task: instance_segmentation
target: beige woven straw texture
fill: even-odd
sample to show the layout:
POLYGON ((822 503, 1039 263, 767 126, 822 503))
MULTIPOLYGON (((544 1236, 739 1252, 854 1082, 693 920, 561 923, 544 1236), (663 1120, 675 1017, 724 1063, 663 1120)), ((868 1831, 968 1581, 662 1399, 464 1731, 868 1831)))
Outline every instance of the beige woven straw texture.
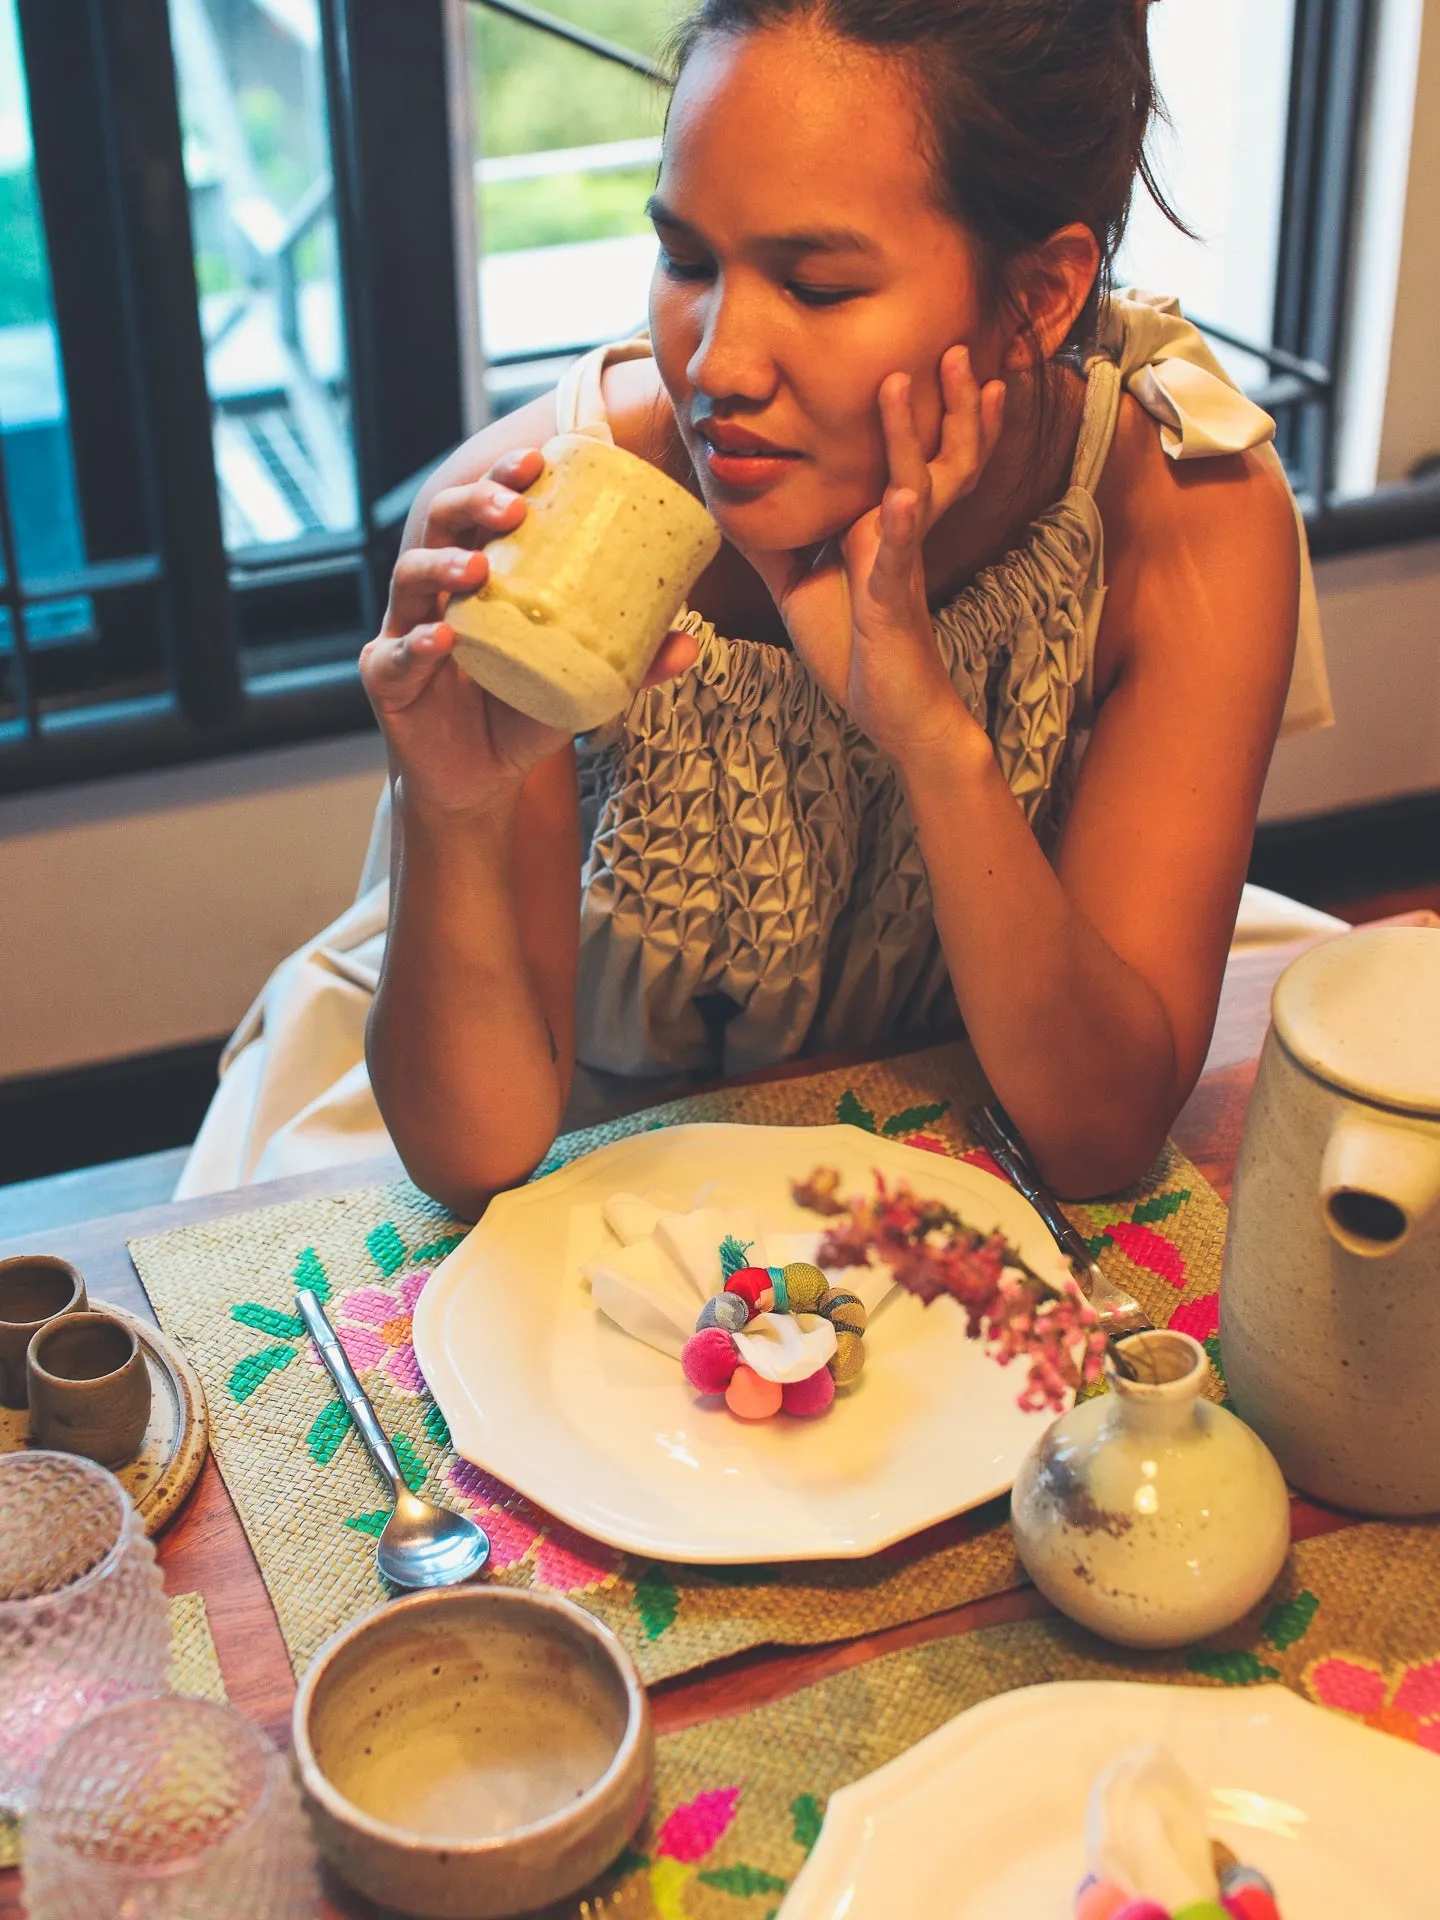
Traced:
MULTIPOLYGON (((425 1391, 410 1344, 410 1314, 426 1275, 464 1230, 408 1184, 266 1209, 132 1243, 131 1251, 162 1324, 198 1366, 210 1402, 213 1448, 270 1592, 297 1673, 333 1632, 383 1599, 372 1543, 384 1516, 379 1485, 293 1309, 297 1283, 319 1291, 413 1483, 437 1499, 475 1513, 492 1537, 491 1579, 566 1593, 609 1623, 629 1648, 650 1682, 762 1643, 815 1644, 913 1620, 1022 1584, 1002 1501, 866 1561, 748 1569, 688 1569, 621 1556, 556 1522, 517 1493, 455 1456, 438 1409, 425 1391)), ((968 1047, 958 1043, 867 1066, 816 1073, 684 1098, 560 1140, 542 1173, 610 1141, 653 1127, 695 1121, 798 1125, 845 1121, 954 1154, 974 1153, 960 1116, 984 1089, 968 1047)), ((1226 1212, 1212 1189, 1172 1145, 1140 1188, 1103 1206, 1073 1210, 1108 1274, 1140 1298, 1154 1319, 1212 1335, 1226 1212)))
POLYGON ((1060 1619, 1046 1619, 971 1631, 886 1655, 751 1711, 708 1722, 659 1741, 655 1795, 650 1816, 628 1856, 565 1914, 619 1920, 756 1920, 773 1913, 816 1839, 829 1794, 894 1758, 968 1708, 1009 1690, 1054 1681, 1130 1681, 1241 1689, 1265 1682, 1284 1684, 1312 1703, 1440 1752, 1440 1527, 1425 1524, 1358 1526, 1296 1545, 1274 1590, 1246 1620, 1202 1647, 1148 1656, 1114 1648, 1060 1619))

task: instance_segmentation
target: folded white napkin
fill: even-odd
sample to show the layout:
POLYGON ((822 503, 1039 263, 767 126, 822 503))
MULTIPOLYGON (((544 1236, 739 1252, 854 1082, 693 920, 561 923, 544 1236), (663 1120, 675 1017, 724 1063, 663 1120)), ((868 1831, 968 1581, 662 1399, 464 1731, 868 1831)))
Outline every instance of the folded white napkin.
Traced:
POLYGON ((1218 1900, 1219 1887, 1206 1825, 1204 1797, 1173 1756, 1156 1742, 1128 1749, 1101 1774, 1093 1786, 1087 1810, 1086 1835, 1089 1870, 1100 1880, 1113 1882, 1133 1899, 1147 1899, 1173 1912, 1199 1902, 1218 1900))
MULTIPOLYGON (((610 1237, 604 1249, 580 1265, 599 1309, 632 1336, 678 1359, 704 1302, 724 1288, 720 1247, 729 1238, 744 1247, 748 1264, 764 1266, 814 1260, 819 1231, 768 1233, 755 1210, 736 1204, 714 1185, 701 1189, 691 1207, 661 1192, 611 1194, 600 1209, 610 1237)), ((738 1337, 744 1362, 765 1378, 783 1383, 808 1377, 831 1358, 836 1348, 833 1326, 820 1315, 758 1315, 738 1337)), ((856 1294, 871 1316, 894 1286, 887 1268, 826 1270, 831 1284, 856 1294)))

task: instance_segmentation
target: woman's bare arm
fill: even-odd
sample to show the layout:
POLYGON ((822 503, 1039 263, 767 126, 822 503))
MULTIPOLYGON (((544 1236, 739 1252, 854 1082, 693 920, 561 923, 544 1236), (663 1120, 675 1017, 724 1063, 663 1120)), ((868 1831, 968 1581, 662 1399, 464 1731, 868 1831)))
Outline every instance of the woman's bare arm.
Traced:
POLYGON ((1141 1175, 1203 1068, 1260 796, 1288 685, 1298 596, 1298 543, 1291 502, 1271 452, 1175 468, 1159 453, 1148 421, 1127 482, 1121 453, 1105 500, 1111 581, 1100 666, 1103 703, 1054 870, 1043 857, 996 765, 988 741, 968 719, 901 769, 931 880, 937 923, 967 1027, 987 1074, 1054 1185, 1075 1194, 1113 1190, 1141 1175))

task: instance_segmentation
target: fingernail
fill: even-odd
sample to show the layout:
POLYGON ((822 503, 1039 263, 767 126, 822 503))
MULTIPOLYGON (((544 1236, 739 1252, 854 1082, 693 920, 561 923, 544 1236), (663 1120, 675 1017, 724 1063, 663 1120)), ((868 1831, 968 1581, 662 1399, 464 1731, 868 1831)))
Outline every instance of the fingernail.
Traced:
POLYGON ((483 552, 478 551, 469 555, 456 569, 456 577, 470 583, 475 583, 484 575, 487 565, 483 552))
POLYGON ((493 483, 492 492, 492 500, 494 505, 501 508, 507 507, 519 497, 514 491, 498 483, 493 483))

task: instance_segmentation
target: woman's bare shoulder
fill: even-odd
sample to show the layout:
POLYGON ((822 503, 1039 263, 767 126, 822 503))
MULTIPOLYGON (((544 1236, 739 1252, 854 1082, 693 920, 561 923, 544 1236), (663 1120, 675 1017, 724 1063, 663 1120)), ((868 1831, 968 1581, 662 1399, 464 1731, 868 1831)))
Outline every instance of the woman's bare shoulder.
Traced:
POLYGON ((1176 462, 1165 453, 1156 421, 1129 395, 1123 396, 1114 443, 1096 495, 1104 528, 1109 591, 1096 662, 1097 691, 1101 691, 1138 647, 1178 644, 1202 606, 1210 611, 1208 642, 1223 649, 1226 631, 1255 645, 1252 623, 1232 618, 1244 606, 1273 608, 1277 617, 1260 623, 1271 634, 1278 668, 1293 646, 1294 618, 1278 617, 1298 594, 1298 534, 1292 498, 1280 460, 1269 444, 1232 454, 1176 462))
POLYGON ((606 415, 616 443, 683 482, 691 478, 691 467, 675 424, 673 408, 653 358, 646 356, 612 363, 603 373, 602 386, 606 415))

